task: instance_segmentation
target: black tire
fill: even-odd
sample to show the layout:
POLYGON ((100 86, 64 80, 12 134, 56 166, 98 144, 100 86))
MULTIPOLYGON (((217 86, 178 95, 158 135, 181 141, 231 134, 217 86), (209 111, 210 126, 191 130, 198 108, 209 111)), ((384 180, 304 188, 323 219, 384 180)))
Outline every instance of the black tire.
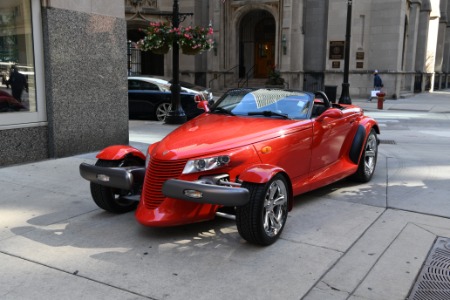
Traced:
MULTIPOLYGON (((125 213, 136 209, 138 202, 124 199, 120 197, 130 194, 130 191, 117 189, 100 185, 91 182, 90 187, 92 197, 97 206, 109 212, 116 213, 125 213)), ((120 160, 111 161, 105 160, 98 160, 95 165, 105 167, 114 167, 137 166, 142 166, 146 163, 140 159, 132 157, 130 157, 120 160)))
POLYGON ((169 102, 163 102, 157 105, 155 112, 155 118, 159 121, 164 121, 171 108, 171 103, 169 102))
POLYGON ((242 187, 248 189, 250 194, 250 199, 247 204, 236 208, 236 222, 238 231, 242 238, 251 243, 261 245, 269 245, 275 242, 281 234, 284 228, 287 218, 288 211, 289 191, 287 183, 283 176, 278 174, 271 179, 267 184, 257 184, 244 182, 242 187))
POLYGON ((362 155, 359 162, 357 171, 349 178, 352 180, 358 182, 365 183, 371 180, 375 170, 377 160, 378 152, 378 139, 375 130, 372 128, 367 138, 364 146, 362 155))

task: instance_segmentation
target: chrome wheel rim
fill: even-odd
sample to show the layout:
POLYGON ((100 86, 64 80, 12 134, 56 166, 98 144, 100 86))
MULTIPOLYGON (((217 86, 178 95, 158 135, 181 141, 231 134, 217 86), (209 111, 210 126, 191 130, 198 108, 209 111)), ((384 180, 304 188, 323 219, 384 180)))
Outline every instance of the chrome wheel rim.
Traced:
POLYGON ((163 103, 159 105, 158 106, 156 112, 156 116, 158 121, 164 121, 167 115, 171 108, 171 104, 169 103, 163 103))
POLYGON ((287 215, 287 189, 285 183, 279 179, 272 182, 267 191, 264 202, 263 222, 263 226, 265 231, 267 235, 271 237, 276 236, 280 232, 284 225, 287 215))
POLYGON ((364 154, 364 160, 365 168, 364 170, 366 174, 366 176, 371 176, 371 175, 374 171, 376 162, 377 152, 377 140, 375 135, 374 134, 370 134, 367 141, 364 154))

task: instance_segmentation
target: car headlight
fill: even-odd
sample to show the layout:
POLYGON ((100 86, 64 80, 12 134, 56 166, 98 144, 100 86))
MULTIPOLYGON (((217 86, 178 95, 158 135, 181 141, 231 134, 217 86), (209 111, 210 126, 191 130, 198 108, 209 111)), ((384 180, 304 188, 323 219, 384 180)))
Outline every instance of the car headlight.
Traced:
POLYGON ((198 159, 190 160, 187 162, 183 171, 183 174, 188 174, 198 172, 207 171, 222 167, 229 164, 230 160, 230 156, 226 155, 222 155, 220 156, 213 157, 207 158, 202 158, 198 159))

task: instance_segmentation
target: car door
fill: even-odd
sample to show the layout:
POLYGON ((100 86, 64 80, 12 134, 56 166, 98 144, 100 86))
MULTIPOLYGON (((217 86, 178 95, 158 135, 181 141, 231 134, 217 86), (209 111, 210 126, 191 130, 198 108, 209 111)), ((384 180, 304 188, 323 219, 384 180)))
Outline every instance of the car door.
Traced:
POLYGON ((149 117, 153 115, 156 106, 160 101, 161 103, 164 93, 160 91, 159 87, 155 84, 141 80, 129 79, 128 82, 128 90, 129 108, 129 112, 130 116, 143 117, 149 117))
POLYGON ((311 173, 327 167, 339 160, 342 155, 342 149, 348 133, 350 131, 355 118, 354 114, 343 113, 342 117, 336 118, 327 117, 323 118, 313 118, 313 137, 311 163, 311 173))
POLYGON ((311 120, 302 120, 298 121, 286 120, 284 121, 291 125, 277 128, 277 132, 280 136, 254 144, 256 151, 260 154, 260 158, 263 163, 269 165, 278 166, 285 170, 292 182, 294 194, 298 194, 307 190, 306 184, 310 169, 311 150, 313 126, 311 120))

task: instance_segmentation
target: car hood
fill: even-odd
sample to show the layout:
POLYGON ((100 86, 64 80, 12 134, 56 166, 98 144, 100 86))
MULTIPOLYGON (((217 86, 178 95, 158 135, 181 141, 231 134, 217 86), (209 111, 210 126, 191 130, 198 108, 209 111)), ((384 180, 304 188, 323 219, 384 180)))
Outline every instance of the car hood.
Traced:
POLYGON ((200 156, 210 153, 217 153, 229 149, 233 149, 278 137, 298 131, 305 130, 312 127, 311 120, 289 120, 269 118, 240 117, 206 113, 182 125, 165 137, 152 151, 151 155, 156 158, 165 160, 170 159, 183 159, 200 156))

